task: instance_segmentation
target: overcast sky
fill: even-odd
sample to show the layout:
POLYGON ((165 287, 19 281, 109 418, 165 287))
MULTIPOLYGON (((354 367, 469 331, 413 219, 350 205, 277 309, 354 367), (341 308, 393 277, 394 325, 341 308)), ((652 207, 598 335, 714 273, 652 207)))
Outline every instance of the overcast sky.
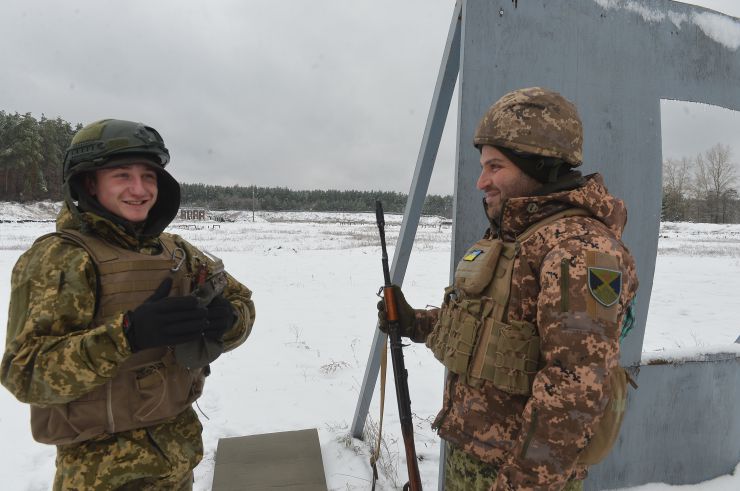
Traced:
MULTIPOLYGON (((295 189, 376 189, 408 192, 455 1, 451 0, 127 0, 0 0, 0 110, 63 118, 73 123, 87 123, 106 117, 143 121, 161 131, 173 158, 170 170, 180 181, 228 185, 286 186, 295 189)), ((664 157, 693 155, 720 141, 732 146, 736 160, 740 161, 740 115, 726 110, 670 102, 663 105, 664 157)), ((455 139, 454 103, 429 191, 443 195, 452 192, 455 139)), ((690 2, 740 17, 740 3, 736 0, 707 0, 690 2)))

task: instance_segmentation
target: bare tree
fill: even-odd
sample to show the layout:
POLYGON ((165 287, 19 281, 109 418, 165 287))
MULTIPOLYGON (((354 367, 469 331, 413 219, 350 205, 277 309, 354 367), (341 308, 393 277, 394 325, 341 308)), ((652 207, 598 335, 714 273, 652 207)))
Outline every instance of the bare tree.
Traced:
POLYGON ((732 197, 737 195, 730 192, 737 179, 737 170, 735 165, 731 160, 731 151, 729 146, 717 143, 703 154, 697 155, 694 176, 694 187, 697 199, 705 202, 705 212, 700 219, 714 223, 726 223, 728 208, 731 203, 732 197))
POLYGON ((662 219, 672 221, 687 221, 688 215, 689 193, 693 185, 690 171, 692 166, 691 160, 683 156, 680 160, 670 159, 665 160, 663 164, 663 188, 662 219))

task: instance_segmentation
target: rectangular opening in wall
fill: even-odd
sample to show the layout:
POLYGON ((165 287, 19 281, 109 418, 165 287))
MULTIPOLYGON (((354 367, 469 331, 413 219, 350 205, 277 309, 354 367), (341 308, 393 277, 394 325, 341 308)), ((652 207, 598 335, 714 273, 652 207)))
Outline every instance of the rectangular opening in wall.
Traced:
POLYGON ((655 273, 643 349, 648 356, 671 357, 671 352, 679 352, 675 357, 688 359, 691 355, 726 350, 740 335, 740 326, 736 321, 740 313, 737 293, 740 287, 740 112, 703 104, 663 100, 661 106, 663 173, 661 221, 655 273))

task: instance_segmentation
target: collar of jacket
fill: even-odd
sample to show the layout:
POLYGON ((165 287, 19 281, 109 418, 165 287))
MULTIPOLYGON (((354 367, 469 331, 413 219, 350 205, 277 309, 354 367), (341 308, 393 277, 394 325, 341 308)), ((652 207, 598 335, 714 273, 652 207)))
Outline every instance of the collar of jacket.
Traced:
POLYGON ((505 201, 501 214, 497 219, 491 221, 491 234, 504 240, 511 241, 533 224, 565 209, 577 207, 590 212, 593 217, 606 225, 613 232, 616 237, 620 238, 627 219, 627 211, 623 201, 611 195, 608 191, 600 174, 592 174, 582 178, 582 182, 573 188, 527 197, 512 198, 505 201))
POLYGON ((141 237, 126 230, 123 226, 92 212, 73 212, 66 201, 56 219, 56 230, 68 229, 77 230, 84 233, 98 236, 115 245, 128 249, 146 253, 148 249, 153 253, 160 251, 160 245, 158 237, 141 237))

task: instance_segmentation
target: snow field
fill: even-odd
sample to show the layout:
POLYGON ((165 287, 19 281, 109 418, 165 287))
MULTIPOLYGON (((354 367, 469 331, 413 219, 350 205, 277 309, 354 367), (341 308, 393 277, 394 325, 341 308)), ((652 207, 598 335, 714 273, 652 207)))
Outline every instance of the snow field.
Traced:
MULTIPOLYGON (((204 396, 199 401, 204 428, 205 458, 196 470, 196 490, 209 490, 218 438, 318 427, 327 481, 331 490, 369 489, 371 474, 368 459, 372 443, 348 438, 375 326, 377 291, 383 280, 374 214, 258 214, 256 221, 218 222, 174 222, 169 231, 180 234, 194 244, 222 258, 228 271, 254 291, 257 316, 253 333, 244 345, 222 356, 213 365, 204 396)), ((643 357, 691 356, 708 351, 730 351, 739 346, 731 344, 740 333, 736 293, 740 288, 740 225, 663 224, 643 357)), ((35 443, 30 436, 27 407, 4 390, 0 391, 0 427, 3 435, 1 469, 8 490, 49 490, 54 470, 54 448, 35 443)), ((421 474, 425 489, 436 489, 439 441, 429 426, 441 405, 443 368, 421 344, 405 349, 421 474)), ((449 274, 450 228, 435 218, 426 218, 419 229, 403 287, 409 303, 418 308, 439 302, 449 274)), ((0 225, 0 305, 8 304, 10 273, 17 258, 38 236, 53 230, 54 223, 4 223, 0 225)), ((389 372, 384 425, 384 453, 380 489, 397 489, 405 480, 405 464, 391 373, 389 372)), ((736 474, 687 488, 703 490, 740 489, 740 477, 736 474)), ((393 251, 402 217, 387 216, 389 254, 393 251)), ((377 383, 366 430, 376 428, 379 412, 377 383)), ((664 484, 632 488, 644 491, 663 489, 664 484)), ((5 325, 8 311, 0 307, 0 324, 5 325)), ((0 218, 9 218, 0 203, 0 218)))

